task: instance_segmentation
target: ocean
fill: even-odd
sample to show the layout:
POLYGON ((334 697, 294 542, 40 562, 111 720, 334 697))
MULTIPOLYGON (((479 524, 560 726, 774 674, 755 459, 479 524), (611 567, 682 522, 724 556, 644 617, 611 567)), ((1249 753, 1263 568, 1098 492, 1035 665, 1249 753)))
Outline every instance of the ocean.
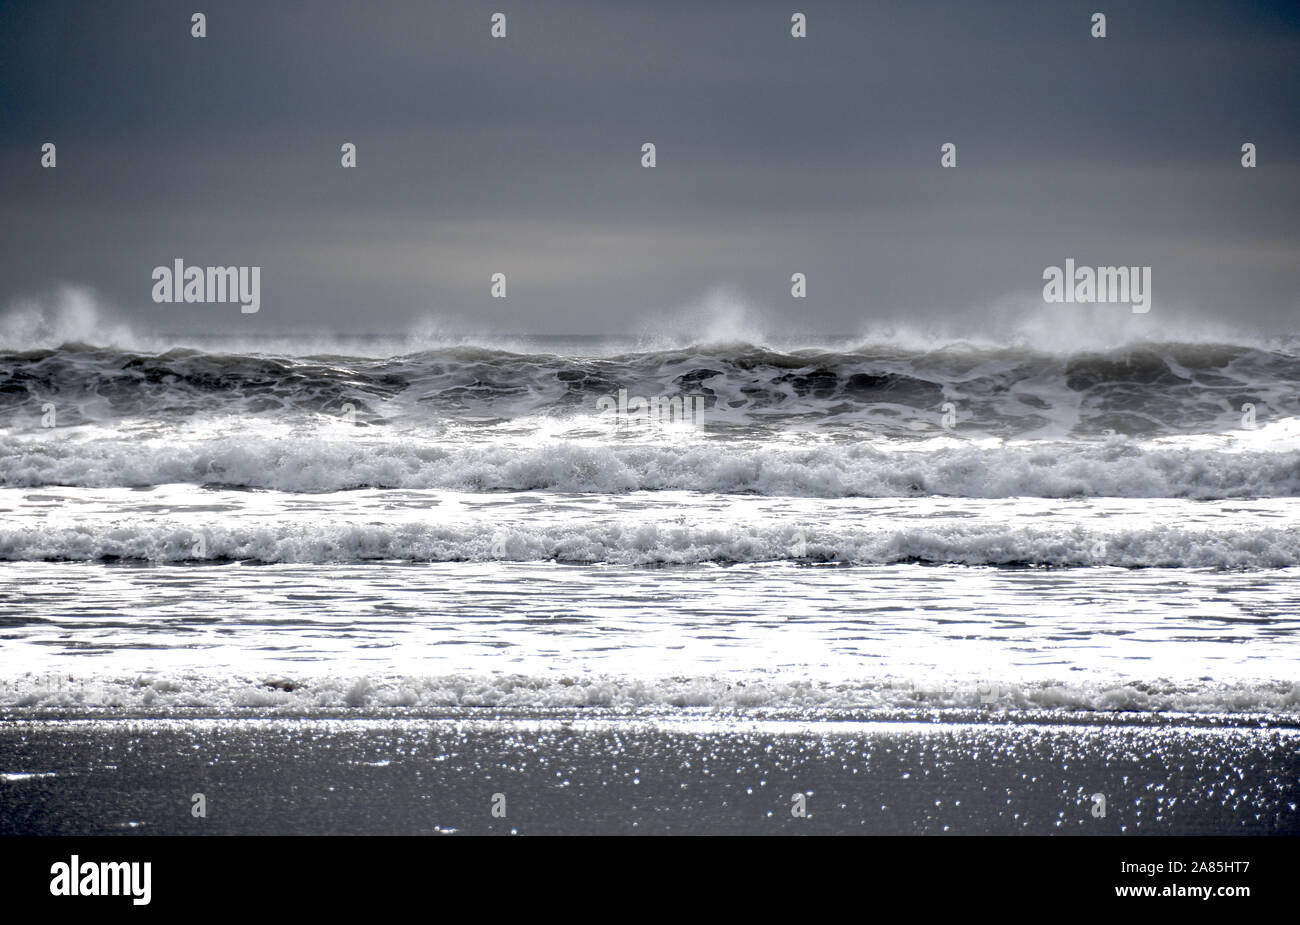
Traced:
POLYGON ((648 345, 631 339, 515 337, 418 346, 376 338, 308 344, 281 341, 116 347, 71 343, 0 353, 0 831, 25 832, 191 831, 190 789, 223 788, 230 807, 212 829, 233 832, 633 831, 1016 832, 1297 833, 1300 795, 1300 350, 1284 344, 1142 343, 1077 353, 959 342, 924 348, 896 343, 648 345), (488 812, 496 793, 521 795, 509 817, 488 812))

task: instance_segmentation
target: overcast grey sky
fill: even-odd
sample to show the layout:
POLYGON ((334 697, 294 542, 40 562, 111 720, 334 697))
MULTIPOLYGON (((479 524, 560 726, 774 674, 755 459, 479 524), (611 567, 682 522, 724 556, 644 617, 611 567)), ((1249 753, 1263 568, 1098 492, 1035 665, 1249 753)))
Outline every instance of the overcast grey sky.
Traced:
POLYGON ((1291 333, 1300 314, 1300 5, 1292 3, 1091 0, 823 2, 492 0, 485 2, 56 2, 0 3, 0 307, 71 284, 89 287, 114 312, 148 328, 239 333, 401 331, 425 317, 468 329, 546 333, 631 333, 666 323, 712 329, 733 302, 770 330, 846 333, 902 322, 981 331, 1033 300, 1049 323, 1072 306, 1041 306, 1042 269, 1063 263, 1152 265, 1154 302, 1150 316, 1124 318, 1167 340, 1208 320, 1291 333), (262 266, 262 310, 253 316, 224 305, 154 305, 151 270, 178 257, 189 263, 262 266), (790 299, 790 273, 808 274, 808 299, 790 299), (489 298, 489 276, 507 273, 509 298, 489 298), (807 13, 809 38, 790 38, 792 11, 807 13), (939 168, 941 143, 957 144, 958 167, 939 168), (191 11, 206 13, 208 37, 190 37, 191 11), (341 143, 358 145, 357 169, 340 167, 341 143), (1257 144, 1259 167, 1241 168, 1241 143, 1257 144), (491 39, 489 17, 506 13, 508 37, 491 39), (40 146, 57 143, 57 168, 40 167, 40 146), (1090 36, 1093 11, 1107 13, 1107 38, 1090 36), (657 144, 658 167, 640 167, 645 141, 657 144))

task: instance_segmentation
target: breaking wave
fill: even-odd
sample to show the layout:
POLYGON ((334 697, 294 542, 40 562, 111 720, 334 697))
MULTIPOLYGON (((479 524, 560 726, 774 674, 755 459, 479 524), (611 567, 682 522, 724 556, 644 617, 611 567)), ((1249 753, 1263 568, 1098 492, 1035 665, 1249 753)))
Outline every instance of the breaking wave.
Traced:
POLYGON ((351 410, 359 425, 406 431, 440 422, 468 422, 486 426, 518 421, 576 423, 597 416, 597 401, 625 389, 632 396, 697 396, 704 399, 706 431, 761 436, 792 429, 862 437, 921 438, 943 432, 944 405, 952 402, 953 433, 1011 438, 1143 436, 1218 433, 1243 428, 1249 405, 1260 424, 1300 417, 1300 354, 1287 348, 1205 343, 1137 344, 1105 351, 1064 354, 959 345, 930 350, 865 345, 844 349, 781 350, 766 346, 692 347, 601 355, 510 350, 465 344, 378 358, 332 354, 297 356, 175 348, 155 353, 69 343, 56 347, 0 353, 0 427, 21 430, 39 427, 45 405, 57 408, 60 426, 192 421, 206 416, 239 415, 258 420, 306 421, 351 410))

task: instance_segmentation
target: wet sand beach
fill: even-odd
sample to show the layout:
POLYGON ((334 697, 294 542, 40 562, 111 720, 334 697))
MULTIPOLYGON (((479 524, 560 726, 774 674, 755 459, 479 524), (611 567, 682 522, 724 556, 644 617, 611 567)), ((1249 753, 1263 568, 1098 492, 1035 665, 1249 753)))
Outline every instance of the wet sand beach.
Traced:
POLYGON ((769 720, 693 715, 643 717, 494 715, 466 711, 438 717, 196 719, 190 718, 7 720, 0 724, 0 832, 7 834, 840 834, 1177 834, 1300 834, 1300 730, 1236 717, 1141 718, 1092 716, 1063 721, 972 722, 958 714, 910 721, 769 720), (204 816, 195 816, 196 794, 203 794, 204 816))

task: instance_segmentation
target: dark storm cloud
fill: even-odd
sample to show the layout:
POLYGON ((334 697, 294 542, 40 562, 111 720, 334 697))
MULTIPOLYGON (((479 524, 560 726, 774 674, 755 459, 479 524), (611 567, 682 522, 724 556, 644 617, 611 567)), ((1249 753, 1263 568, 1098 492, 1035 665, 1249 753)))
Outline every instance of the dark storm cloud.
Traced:
POLYGON ((873 322, 943 318, 978 329, 998 300, 1040 291, 1042 267, 1064 261, 1153 265, 1157 308, 1144 322, 1164 338, 1203 315, 1272 328, 1294 328, 1300 249, 1300 140, 1294 108, 1300 84, 1300 15, 1293 5, 1231 3, 648 3, 202 3, 209 37, 189 37, 189 8, 170 3, 38 3, 0 6, 0 211, 3 215, 2 298, 38 293, 61 281, 87 284, 131 317, 172 329, 396 330, 429 313, 474 327, 521 331, 624 331, 696 302, 715 285, 733 286, 778 326, 849 333, 873 322), (149 270, 176 257, 196 263, 263 265, 263 312, 243 318, 211 305, 153 305, 149 270), (792 271, 809 273, 810 299, 793 304, 787 289, 792 271), (489 14, 500 8, 510 19, 507 39, 488 37, 489 14), (488 299, 488 275, 508 273, 510 299, 488 299), (1096 7, 1108 14, 1108 38, 1092 39, 1088 19, 1096 7), (809 39, 789 38, 791 10, 808 13, 809 39), (959 168, 939 169, 939 144, 958 144, 959 168), (1260 168, 1237 165, 1243 140, 1259 145, 1260 168), (58 142, 59 167, 39 168, 41 142, 58 142), (339 167, 341 142, 358 144, 358 169, 339 167), (658 145, 659 167, 638 166, 643 141, 658 145))

